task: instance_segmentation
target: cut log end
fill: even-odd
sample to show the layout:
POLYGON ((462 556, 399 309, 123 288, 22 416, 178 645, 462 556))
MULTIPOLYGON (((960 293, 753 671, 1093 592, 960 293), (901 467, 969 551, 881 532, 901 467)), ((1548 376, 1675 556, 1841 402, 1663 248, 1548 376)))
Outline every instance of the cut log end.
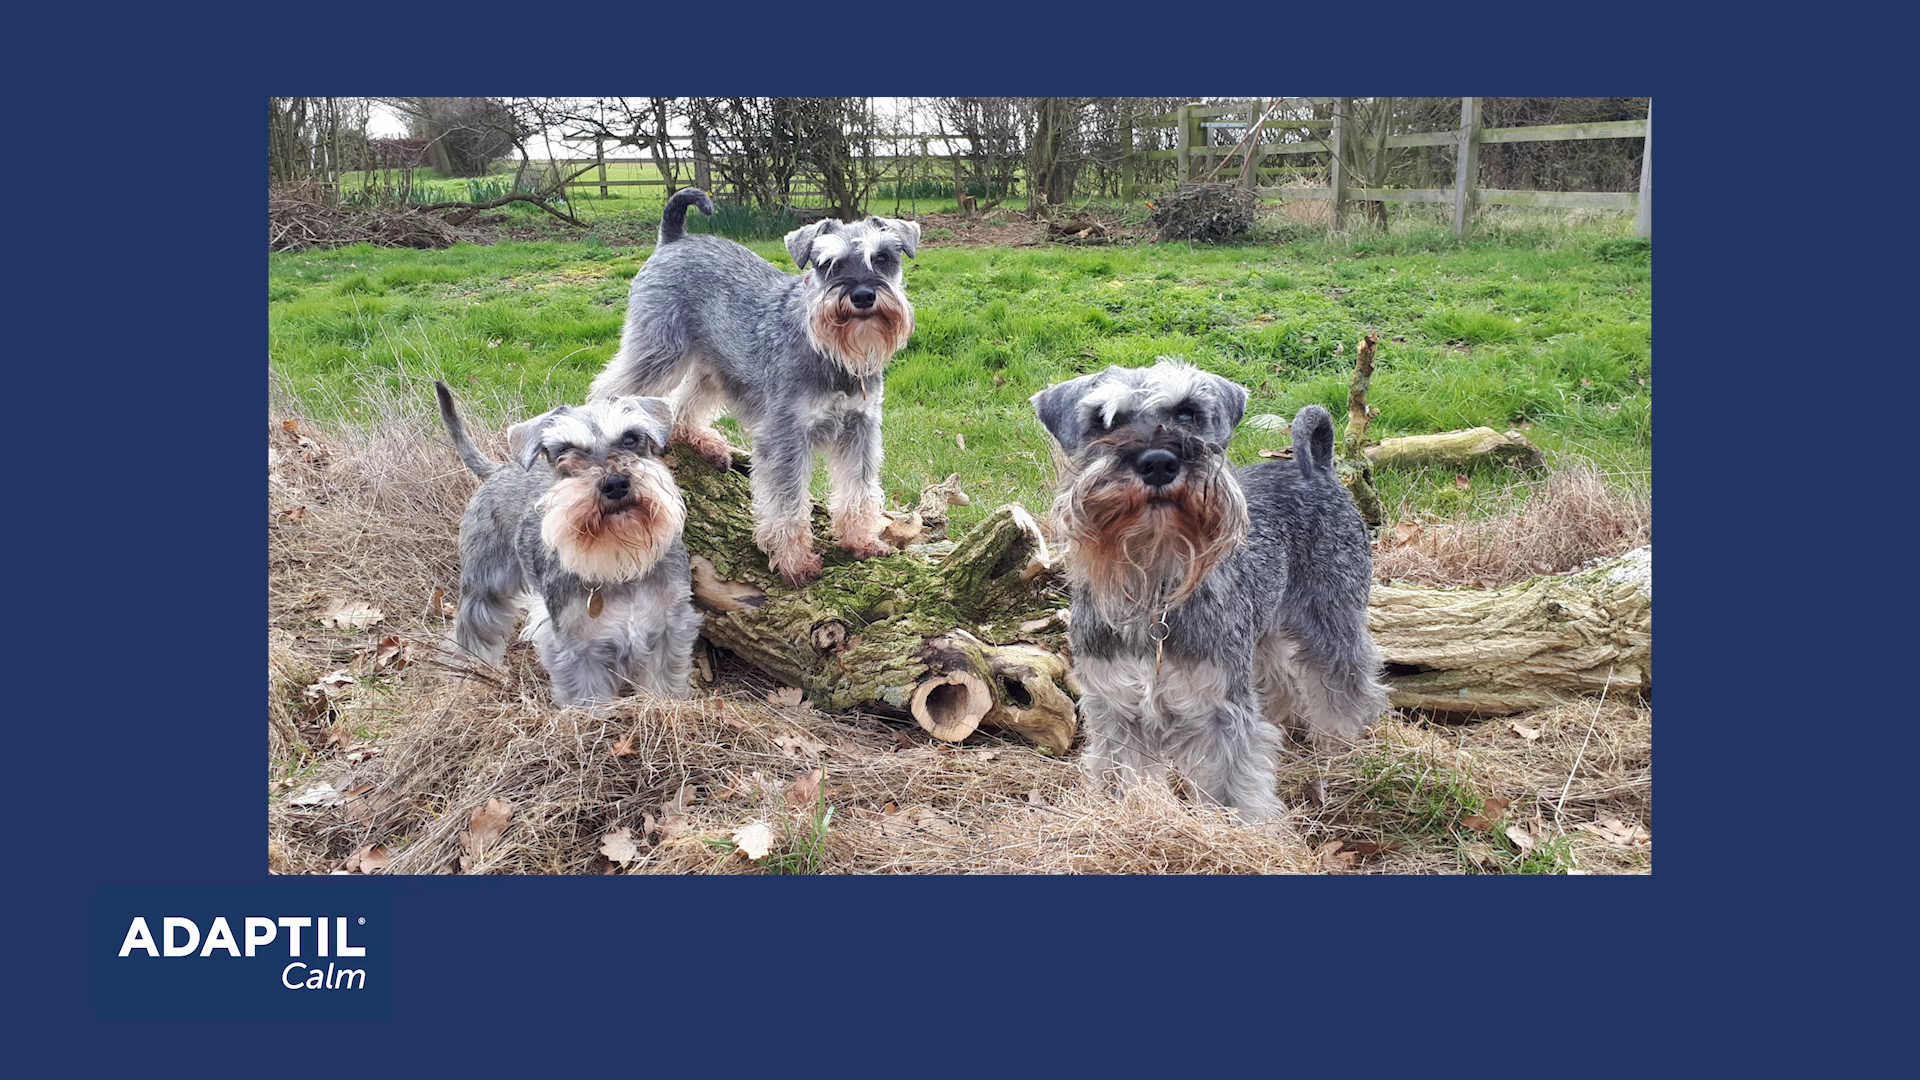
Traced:
POLYGON ((972 734, 994 705, 994 697, 983 680, 968 671, 950 671, 926 678, 916 688, 909 702, 909 712, 923 730, 943 741, 958 742, 972 734))

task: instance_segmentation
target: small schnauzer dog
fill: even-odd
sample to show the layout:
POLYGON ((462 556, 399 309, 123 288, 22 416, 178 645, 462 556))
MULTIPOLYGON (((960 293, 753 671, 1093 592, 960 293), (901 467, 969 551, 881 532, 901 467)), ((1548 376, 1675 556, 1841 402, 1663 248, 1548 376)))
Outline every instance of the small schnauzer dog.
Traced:
POLYGON ((815 449, 824 450, 830 468, 832 529, 841 547, 861 559, 892 553, 879 536, 886 523, 880 482, 883 367, 906 343, 914 327, 912 307, 904 294, 902 258, 915 256, 921 228, 914 222, 874 217, 851 225, 828 219, 786 234, 786 247, 804 273, 796 278, 736 243, 711 235, 685 234, 687 207, 715 212, 709 195, 691 187, 672 195, 664 208, 657 249, 633 278, 620 349, 592 385, 590 401, 633 395, 663 395, 671 404, 671 442, 695 449, 717 467, 729 467, 732 447, 710 424, 721 408, 729 411, 753 436, 751 479, 756 542, 788 584, 800 585, 818 576, 822 565, 810 535, 810 483, 815 449))
POLYGON ((681 537, 685 516, 684 500, 660 454, 666 445, 671 413, 667 402, 656 398, 624 397, 580 407, 563 406, 508 428, 511 462, 501 464, 481 452, 468 437, 447 386, 435 382, 440 412, 462 460, 483 482, 468 504, 460 526, 461 586, 454 638, 461 650, 493 665, 502 662, 516 616, 529 614, 522 640, 532 640, 552 682, 553 701, 562 706, 609 701, 631 687, 671 696, 685 695, 700 617, 692 607, 689 557, 681 537))
POLYGON ((1073 663, 1084 692, 1079 706, 1088 741, 1081 760, 1092 779, 1108 790, 1175 770, 1208 800, 1238 809, 1241 821, 1271 821, 1283 811, 1274 789, 1281 727, 1302 732, 1318 743, 1355 739, 1386 708, 1381 659, 1367 632, 1367 609, 1372 563, 1365 522, 1334 474, 1332 417, 1318 405, 1304 407, 1292 422, 1294 459, 1230 468, 1224 452, 1249 398, 1244 387, 1163 357, 1148 369, 1112 368, 1050 387, 1032 398, 1040 420, 1057 443, 1062 485, 1053 508, 1057 534, 1068 539, 1073 663))

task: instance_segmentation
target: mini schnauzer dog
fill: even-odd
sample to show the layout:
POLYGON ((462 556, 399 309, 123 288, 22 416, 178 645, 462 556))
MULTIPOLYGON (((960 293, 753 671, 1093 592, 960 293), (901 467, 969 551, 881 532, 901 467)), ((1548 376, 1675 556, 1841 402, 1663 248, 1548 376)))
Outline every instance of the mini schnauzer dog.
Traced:
POLYGON ((1283 812, 1274 788, 1281 727, 1302 732, 1319 744, 1354 739, 1386 708, 1381 659, 1366 630, 1372 563, 1369 536, 1359 512, 1334 474, 1332 420, 1324 407, 1308 405, 1292 421, 1294 459, 1232 469, 1224 452, 1249 398, 1244 387, 1163 357, 1148 369, 1112 368, 1050 387, 1033 397, 1039 419, 1058 444, 1062 485, 1053 508, 1057 535, 1068 539, 1073 663, 1083 691, 1079 707, 1088 739, 1082 761, 1091 778, 1109 791, 1149 776, 1165 780, 1169 765, 1211 802, 1237 808, 1242 822, 1271 821, 1283 812))
POLYGON ((615 357, 593 382, 590 401, 630 395, 662 395, 671 403, 671 442, 695 449, 717 467, 729 467, 732 447, 710 424, 721 408, 729 411, 753 436, 751 475, 756 542, 788 584, 800 585, 819 575, 822 564, 811 539, 809 487, 815 449, 825 450, 830 471, 832 528, 840 546, 861 560, 893 552, 879 537, 886 523, 880 484, 883 368, 914 331, 913 310, 904 293, 902 257, 914 257, 921 229, 915 222, 874 217, 851 225, 828 219, 788 233, 784 243, 804 275, 791 276, 732 240, 684 232, 688 206, 715 213, 708 194, 690 187, 670 197, 663 213, 657 249, 633 278, 621 343, 615 357))
POLYGON ((460 528, 461 586, 454 641, 463 651, 493 665, 502 662, 516 616, 529 614, 522 640, 531 640, 552 681, 553 701, 562 706, 609 701, 631 687, 671 696, 685 695, 700 617, 692 607, 689 557, 682 539, 685 503, 669 469, 659 456, 667 441, 671 408, 659 398, 623 397, 579 407, 563 406, 508 428, 511 462, 499 463, 481 452, 468 437, 446 385, 435 382, 440 413, 464 464, 484 481, 467 505, 460 528))

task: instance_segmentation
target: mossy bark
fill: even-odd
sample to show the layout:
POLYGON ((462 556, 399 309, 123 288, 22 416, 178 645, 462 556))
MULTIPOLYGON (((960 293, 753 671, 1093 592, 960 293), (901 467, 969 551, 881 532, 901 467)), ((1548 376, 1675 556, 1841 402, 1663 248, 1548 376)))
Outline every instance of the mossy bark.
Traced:
MULTIPOLYGON (((951 546, 921 545, 861 563, 830 544, 825 513, 816 509, 816 540, 826 561, 821 579, 801 589, 786 587, 753 544, 750 494, 743 455, 732 470, 717 470, 692 453, 680 452, 674 468, 689 507, 686 541, 695 561, 695 600, 705 614, 704 636, 759 670, 805 691, 817 707, 838 710, 865 708, 912 719, 939 738, 957 741, 982 726, 1016 732, 1047 754, 1067 752, 1077 727, 1063 611, 1070 599, 1032 516, 1016 505, 1001 508, 951 546)), ((1395 706, 1447 714, 1501 715, 1591 693, 1640 697, 1650 692, 1651 554, 1649 547, 1572 576, 1541 578, 1494 590, 1374 587, 1369 626, 1387 662, 1390 699, 1395 706)))
POLYGON ((1651 548, 1647 546, 1574 575, 1542 577, 1498 589, 1419 589, 1375 586, 1370 600, 1369 627, 1388 664, 1389 699, 1398 707, 1455 715, 1500 715, 1545 707, 1576 696, 1605 692, 1609 697, 1647 698, 1651 690, 1651 548))
POLYGON ((1427 435, 1390 438, 1364 448, 1365 459, 1374 467, 1410 470, 1441 467, 1461 469, 1484 462, 1537 471, 1545 467, 1544 453, 1516 430, 1502 433, 1490 428, 1481 427, 1466 430, 1427 435))
POLYGON ((1019 506, 1004 507, 973 528, 948 552, 930 544, 860 562, 831 544, 825 512, 815 507, 816 542, 826 562, 820 579, 800 589, 787 587, 771 570, 752 538, 751 496, 743 456, 725 472, 684 451, 676 453, 674 471, 688 504, 687 545, 695 560, 695 598, 705 615, 704 636, 753 667, 805 691, 818 707, 838 710, 862 707, 908 716, 943 738, 958 740, 982 724, 1018 732, 1044 752, 1064 753, 1077 727, 1065 662, 1065 627, 1054 615, 1069 599, 1052 571, 1046 546, 1032 517, 1019 506))

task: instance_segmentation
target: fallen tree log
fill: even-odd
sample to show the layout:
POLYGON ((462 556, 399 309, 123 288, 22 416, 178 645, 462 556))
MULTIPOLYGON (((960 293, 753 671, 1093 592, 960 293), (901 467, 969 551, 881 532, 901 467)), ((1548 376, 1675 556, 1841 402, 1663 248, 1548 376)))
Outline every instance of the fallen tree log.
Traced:
MULTIPOLYGON (((753 543, 746 454, 724 471, 685 451, 673 454, 675 474, 688 503, 686 541, 694 562, 695 601, 705 614, 704 637, 757 670, 802 690, 823 710, 862 708, 911 720, 939 739, 958 741, 983 727, 1017 733, 1045 753, 1066 753, 1078 727, 1066 635, 1069 596, 1038 523, 1021 506, 1003 506, 954 542, 918 543, 903 535, 899 554, 858 562, 829 543, 825 511, 815 507, 816 536, 825 564, 820 579, 800 589, 785 586, 753 543)), ((1650 548, 1592 570, 1491 590, 1374 588, 1369 624, 1387 662, 1392 704, 1452 714, 1492 715, 1532 708, 1584 693, 1641 694, 1650 686, 1650 548)))
POLYGON ((1389 698, 1396 707, 1453 715, 1501 715, 1543 707, 1580 695, 1605 693, 1610 697, 1647 698, 1651 689, 1651 547, 1644 547, 1577 574, 1536 578, 1497 589, 1419 589, 1375 585, 1370 599, 1369 628, 1388 665, 1389 698))
MULTIPOLYGON (((752 540, 751 497, 741 455, 732 470, 717 470, 693 453, 676 452, 675 472, 688 504, 687 544, 694 560, 695 602, 705 613, 704 636, 754 668, 805 691, 818 707, 840 710, 861 707, 908 718, 943 740, 958 741, 982 726, 1017 732, 1044 752, 1065 753, 1078 726, 1065 657, 1066 625, 1056 614, 1067 606, 1068 594, 1053 572, 1046 541, 1031 514, 1017 506, 1004 506, 952 544, 911 544, 897 555, 858 562, 823 539, 819 542, 825 565, 820 579, 801 589, 788 588, 771 570, 752 540)), ((826 535, 826 516, 816 507, 816 536, 826 535)))
POLYGON ((1516 430, 1502 433, 1485 426, 1466 430, 1426 435, 1389 438, 1364 449, 1365 458, 1375 467, 1411 470, 1441 467, 1459 469, 1482 463, 1496 463, 1529 470, 1543 469, 1546 463, 1543 451, 1516 430))

